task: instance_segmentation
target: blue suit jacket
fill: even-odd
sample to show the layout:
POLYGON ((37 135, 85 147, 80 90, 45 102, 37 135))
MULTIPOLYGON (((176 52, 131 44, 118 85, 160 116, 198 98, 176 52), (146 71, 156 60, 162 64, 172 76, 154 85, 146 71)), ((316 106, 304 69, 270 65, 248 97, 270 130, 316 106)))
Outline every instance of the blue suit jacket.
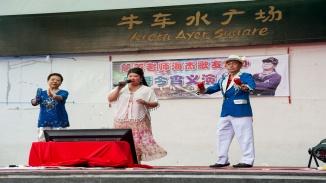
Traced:
MULTIPOLYGON (((209 86, 207 89, 206 94, 211 94, 216 92, 221 91, 222 94, 224 99, 223 101, 221 115, 219 116, 223 117, 228 116, 228 115, 236 117, 247 116, 252 116, 252 111, 249 98, 249 92, 242 91, 239 85, 235 84, 233 79, 228 88, 226 88, 229 75, 229 73, 226 73, 218 80, 219 81, 212 86, 209 86)), ((239 72, 234 78, 239 77, 242 82, 242 84, 245 84, 250 90, 254 90, 256 86, 255 82, 251 74, 239 72)))

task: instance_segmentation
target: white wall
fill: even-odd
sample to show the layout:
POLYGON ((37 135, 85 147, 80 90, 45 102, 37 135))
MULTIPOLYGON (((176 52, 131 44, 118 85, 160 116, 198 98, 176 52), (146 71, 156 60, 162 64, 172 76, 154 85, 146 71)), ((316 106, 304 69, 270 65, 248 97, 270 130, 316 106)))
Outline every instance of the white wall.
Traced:
MULTIPOLYGON (((108 108, 106 100, 110 74, 107 56, 111 55, 113 61, 151 60, 186 58, 225 57, 231 54, 236 54, 249 56, 260 55, 286 54, 290 47, 290 79, 291 105, 287 97, 255 98, 251 99, 254 115, 254 128, 256 152, 255 165, 286 166, 307 166, 309 156, 307 151, 325 137, 323 113, 326 105, 323 89, 326 84, 322 81, 326 67, 326 43, 313 43, 309 44, 283 45, 248 47, 239 47, 164 51, 129 53, 109 53, 105 55, 61 55, 55 56, 49 61, 45 61, 45 55, 33 58, 27 57, 11 58, 13 57, 0 58, 0 114, 1 118, 0 165, 17 164, 27 164, 30 146, 36 139, 38 107, 32 107, 25 99, 34 96, 36 86, 46 87, 46 77, 49 72, 61 72, 65 79, 61 88, 70 91, 69 102, 67 106, 72 128, 97 128, 112 127, 113 120, 112 109, 108 108), (77 58, 76 62, 71 61, 71 57, 77 58), (35 60, 32 62, 24 62, 27 60, 35 60)), ((217 122, 220 112, 222 99, 180 99, 176 100, 160 100, 161 107, 152 113, 153 132, 156 141, 168 151, 168 157, 144 163, 152 165, 183 165, 204 166, 214 163, 216 159, 216 134, 217 122)), ((0 0, 0 12, 4 14, 12 14, 45 13, 55 11, 74 11, 58 4, 55 8, 47 8, 39 2, 43 2, 50 6, 54 6, 52 1, 22 1, 14 0, 8 1, 0 0), (2 7, 10 8, 14 13, 9 12, 2 7)), ((237 163, 242 156, 235 139, 230 150, 231 165, 237 163)), ((70 3, 72 9, 83 1, 70 1, 56 1, 63 3, 70 3)), ((121 4, 118 8, 129 8, 125 0, 111 5, 121 4)), ((111 9, 106 3, 98 0, 97 4, 105 4, 100 8, 111 9)), ((75 11, 85 10, 88 5, 85 5, 75 11)), ((142 6, 148 5, 151 1, 145 1, 142 6)), ((171 0, 170 4, 174 5, 171 0)))
MULTIPOLYGON (((313 44, 264 46, 258 47, 240 47, 217 49, 208 49, 148 52, 138 53, 112 54, 112 61, 152 60, 187 58, 222 57, 232 54, 246 55, 248 56, 261 55, 286 54, 289 46, 290 50, 290 73, 291 105, 287 97, 257 98, 251 98, 254 115, 254 125, 256 152, 256 165, 306 166, 309 158, 307 150, 325 137, 323 118, 323 110, 326 106, 325 97, 321 89, 326 85, 322 80, 326 64, 325 60, 321 59, 326 57, 326 43, 317 43, 313 44)), ((29 97, 33 97, 36 87, 46 87, 46 80, 47 72, 61 72, 65 79, 61 88, 66 89, 70 92, 69 100, 67 107, 71 123, 71 128, 113 128, 112 108, 109 109, 106 100, 110 74, 107 56, 81 55, 73 56, 78 61, 70 61, 71 56, 54 56, 48 65, 42 65, 39 61, 46 58, 45 56, 38 57, 37 63, 29 65, 24 64, 29 58, 1 58, 0 61, 2 89, 0 95, 3 102, 0 104, 1 126, 0 130, 1 138, 0 165, 28 163, 28 156, 31 143, 36 140, 36 126, 38 114, 38 107, 32 107, 25 99, 29 97), (9 82, 12 87, 8 96, 6 91, 9 82), (91 56, 92 60, 86 59, 91 56)), ((162 100, 160 109, 152 112, 154 137, 158 143, 168 151, 168 157, 146 163, 153 165, 207 165, 213 163, 216 159, 216 146, 215 141, 217 122, 221 107, 222 99, 179 99, 175 100, 162 100)), ((232 145, 230 152, 231 163, 237 163, 241 156, 236 139, 232 145)))

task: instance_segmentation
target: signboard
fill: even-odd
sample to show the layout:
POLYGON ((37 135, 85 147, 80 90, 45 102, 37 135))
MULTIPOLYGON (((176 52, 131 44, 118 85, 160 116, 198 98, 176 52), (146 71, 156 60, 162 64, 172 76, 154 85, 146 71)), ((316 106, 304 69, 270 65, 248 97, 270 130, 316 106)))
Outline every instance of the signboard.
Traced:
POLYGON ((0 56, 38 55, 84 53, 94 53, 174 49, 240 46, 261 45, 326 41, 326 31, 324 10, 326 6, 326 1, 320 0, 276 0, 274 1, 260 1, 217 3, 207 4, 145 8, 80 12, 26 15, 0 16, 0 56))

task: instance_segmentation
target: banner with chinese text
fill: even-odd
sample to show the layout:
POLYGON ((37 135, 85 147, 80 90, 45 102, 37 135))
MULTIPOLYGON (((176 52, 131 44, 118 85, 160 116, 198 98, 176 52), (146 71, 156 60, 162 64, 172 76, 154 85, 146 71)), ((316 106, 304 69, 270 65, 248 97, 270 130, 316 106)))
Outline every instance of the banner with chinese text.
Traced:
MULTIPOLYGON (((119 81, 127 79, 127 73, 129 69, 136 67, 142 68, 144 71, 145 78, 148 84, 155 92, 159 99, 186 98, 215 98, 222 97, 220 92, 210 95, 196 95, 198 81, 199 82, 204 82, 206 87, 214 84, 220 79, 223 73, 227 72, 222 62, 227 58, 224 57, 218 57, 214 58, 204 58, 188 59, 166 60, 139 61, 125 62, 113 62, 112 69, 113 76, 112 77, 113 83, 118 83, 119 81)), ((254 77, 255 81, 260 92, 252 92, 251 96, 289 96, 289 84, 288 61, 288 54, 284 55, 254 56, 247 57, 241 70, 243 72, 251 73, 254 77), (273 95, 269 94, 272 87, 268 85, 272 85, 276 86, 276 90, 273 91, 273 95), (270 62, 263 62, 263 60, 270 60, 270 62), (265 88, 269 92, 264 92, 265 88)))

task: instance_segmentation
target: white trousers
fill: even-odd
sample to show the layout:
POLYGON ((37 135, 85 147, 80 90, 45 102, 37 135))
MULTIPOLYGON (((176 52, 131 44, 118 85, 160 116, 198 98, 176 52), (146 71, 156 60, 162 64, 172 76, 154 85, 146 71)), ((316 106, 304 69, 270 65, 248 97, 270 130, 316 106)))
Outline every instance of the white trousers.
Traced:
POLYGON ((217 137, 218 151, 218 157, 217 164, 224 164, 229 163, 229 159, 228 154, 229 148, 235 134, 242 153, 241 163, 245 163, 253 166, 255 154, 254 149, 254 143, 253 132, 252 117, 237 117, 227 116, 225 117, 221 117, 218 123, 217 137))

